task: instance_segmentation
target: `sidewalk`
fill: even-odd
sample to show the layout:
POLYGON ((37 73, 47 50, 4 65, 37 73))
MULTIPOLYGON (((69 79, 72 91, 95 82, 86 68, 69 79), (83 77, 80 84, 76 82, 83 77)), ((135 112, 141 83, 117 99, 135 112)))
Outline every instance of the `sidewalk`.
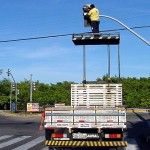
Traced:
POLYGON ((41 113, 37 113, 33 112, 35 113, 31 112, 33 113, 27 112, 12 112, 8 110, 0 110, 0 113, 6 116, 12 116, 25 117, 29 117, 33 116, 38 117, 36 116, 41 116, 41 113))

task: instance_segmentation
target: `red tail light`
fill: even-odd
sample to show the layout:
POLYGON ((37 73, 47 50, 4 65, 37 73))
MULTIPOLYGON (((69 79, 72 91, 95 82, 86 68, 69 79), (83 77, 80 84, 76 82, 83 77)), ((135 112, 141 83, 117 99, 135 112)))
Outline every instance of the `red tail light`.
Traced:
POLYGON ((61 134, 53 133, 52 136, 52 138, 63 138, 63 134, 61 134))
POLYGON ((50 136, 53 138, 67 138, 67 134, 54 133, 50 136))
POLYGON ((121 138, 121 134, 105 134, 105 138, 121 138))

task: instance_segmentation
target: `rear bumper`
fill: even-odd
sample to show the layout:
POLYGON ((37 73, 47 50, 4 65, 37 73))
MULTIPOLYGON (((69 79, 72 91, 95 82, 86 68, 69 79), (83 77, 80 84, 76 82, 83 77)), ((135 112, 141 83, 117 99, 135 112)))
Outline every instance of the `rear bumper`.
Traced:
POLYGON ((58 147, 127 147, 128 143, 125 141, 102 141, 104 142, 100 141, 64 141, 56 140, 58 141, 50 140, 46 140, 45 143, 45 145, 49 146, 58 147))

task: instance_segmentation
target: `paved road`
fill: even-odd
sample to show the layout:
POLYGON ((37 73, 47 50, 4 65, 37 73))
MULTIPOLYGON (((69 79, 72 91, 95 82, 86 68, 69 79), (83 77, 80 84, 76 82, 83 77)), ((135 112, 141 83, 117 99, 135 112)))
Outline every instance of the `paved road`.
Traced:
MULTIPOLYGON (((129 141, 130 147, 132 144, 132 142, 133 138, 137 142, 140 149, 143 150, 150 150, 150 142, 148 145, 146 142, 144 137, 147 135, 150 135, 150 113, 127 113, 127 130, 125 132, 125 136, 127 139, 131 139, 130 143, 129 141)), ((130 149, 132 150, 132 148, 130 149)))
MULTIPOLYGON (((7 116, 3 115, 5 114, 0 114, 0 149, 3 150, 24 150, 28 149, 33 150, 45 150, 49 149, 44 145, 44 131, 39 132, 38 130, 40 118, 39 116, 35 117, 25 117, 7 116)), ((146 144, 143 140, 141 144, 141 140, 143 139, 139 139, 140 136, 149 133, 150 131, 150 114, 148 113, 127 113, 127 129, 125 132, 125 137, 126 139, 129 143, 127 150, 149 150, 150 145, 146 144)))

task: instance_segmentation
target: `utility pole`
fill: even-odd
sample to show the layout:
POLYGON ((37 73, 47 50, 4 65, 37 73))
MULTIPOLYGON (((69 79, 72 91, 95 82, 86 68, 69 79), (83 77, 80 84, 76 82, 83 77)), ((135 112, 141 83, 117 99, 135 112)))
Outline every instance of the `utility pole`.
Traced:
POLYGON ((13 109, 11 108, 12 106, 12 83, 11 81, 10 90, 10 111, 13 109))
MULTIPOLYGON (((35 82, 32 81, 32 73, 30 76, 30 103, 32 107, 32 100, 33 102, 32 97, 33 92, 35 89, 35 82)), ((29 113, 32 114, 32 112, 29 113)))
POLYGON ((30 76, 30 103, 32 103, 32 90, 33 92, 32 83, 32 73, 30 76))
POLYGON ((17 82, 15 85, 15 98, 16 108, 16 112, 17 110, 17 97, 18 93, 17 86, 17 82))

